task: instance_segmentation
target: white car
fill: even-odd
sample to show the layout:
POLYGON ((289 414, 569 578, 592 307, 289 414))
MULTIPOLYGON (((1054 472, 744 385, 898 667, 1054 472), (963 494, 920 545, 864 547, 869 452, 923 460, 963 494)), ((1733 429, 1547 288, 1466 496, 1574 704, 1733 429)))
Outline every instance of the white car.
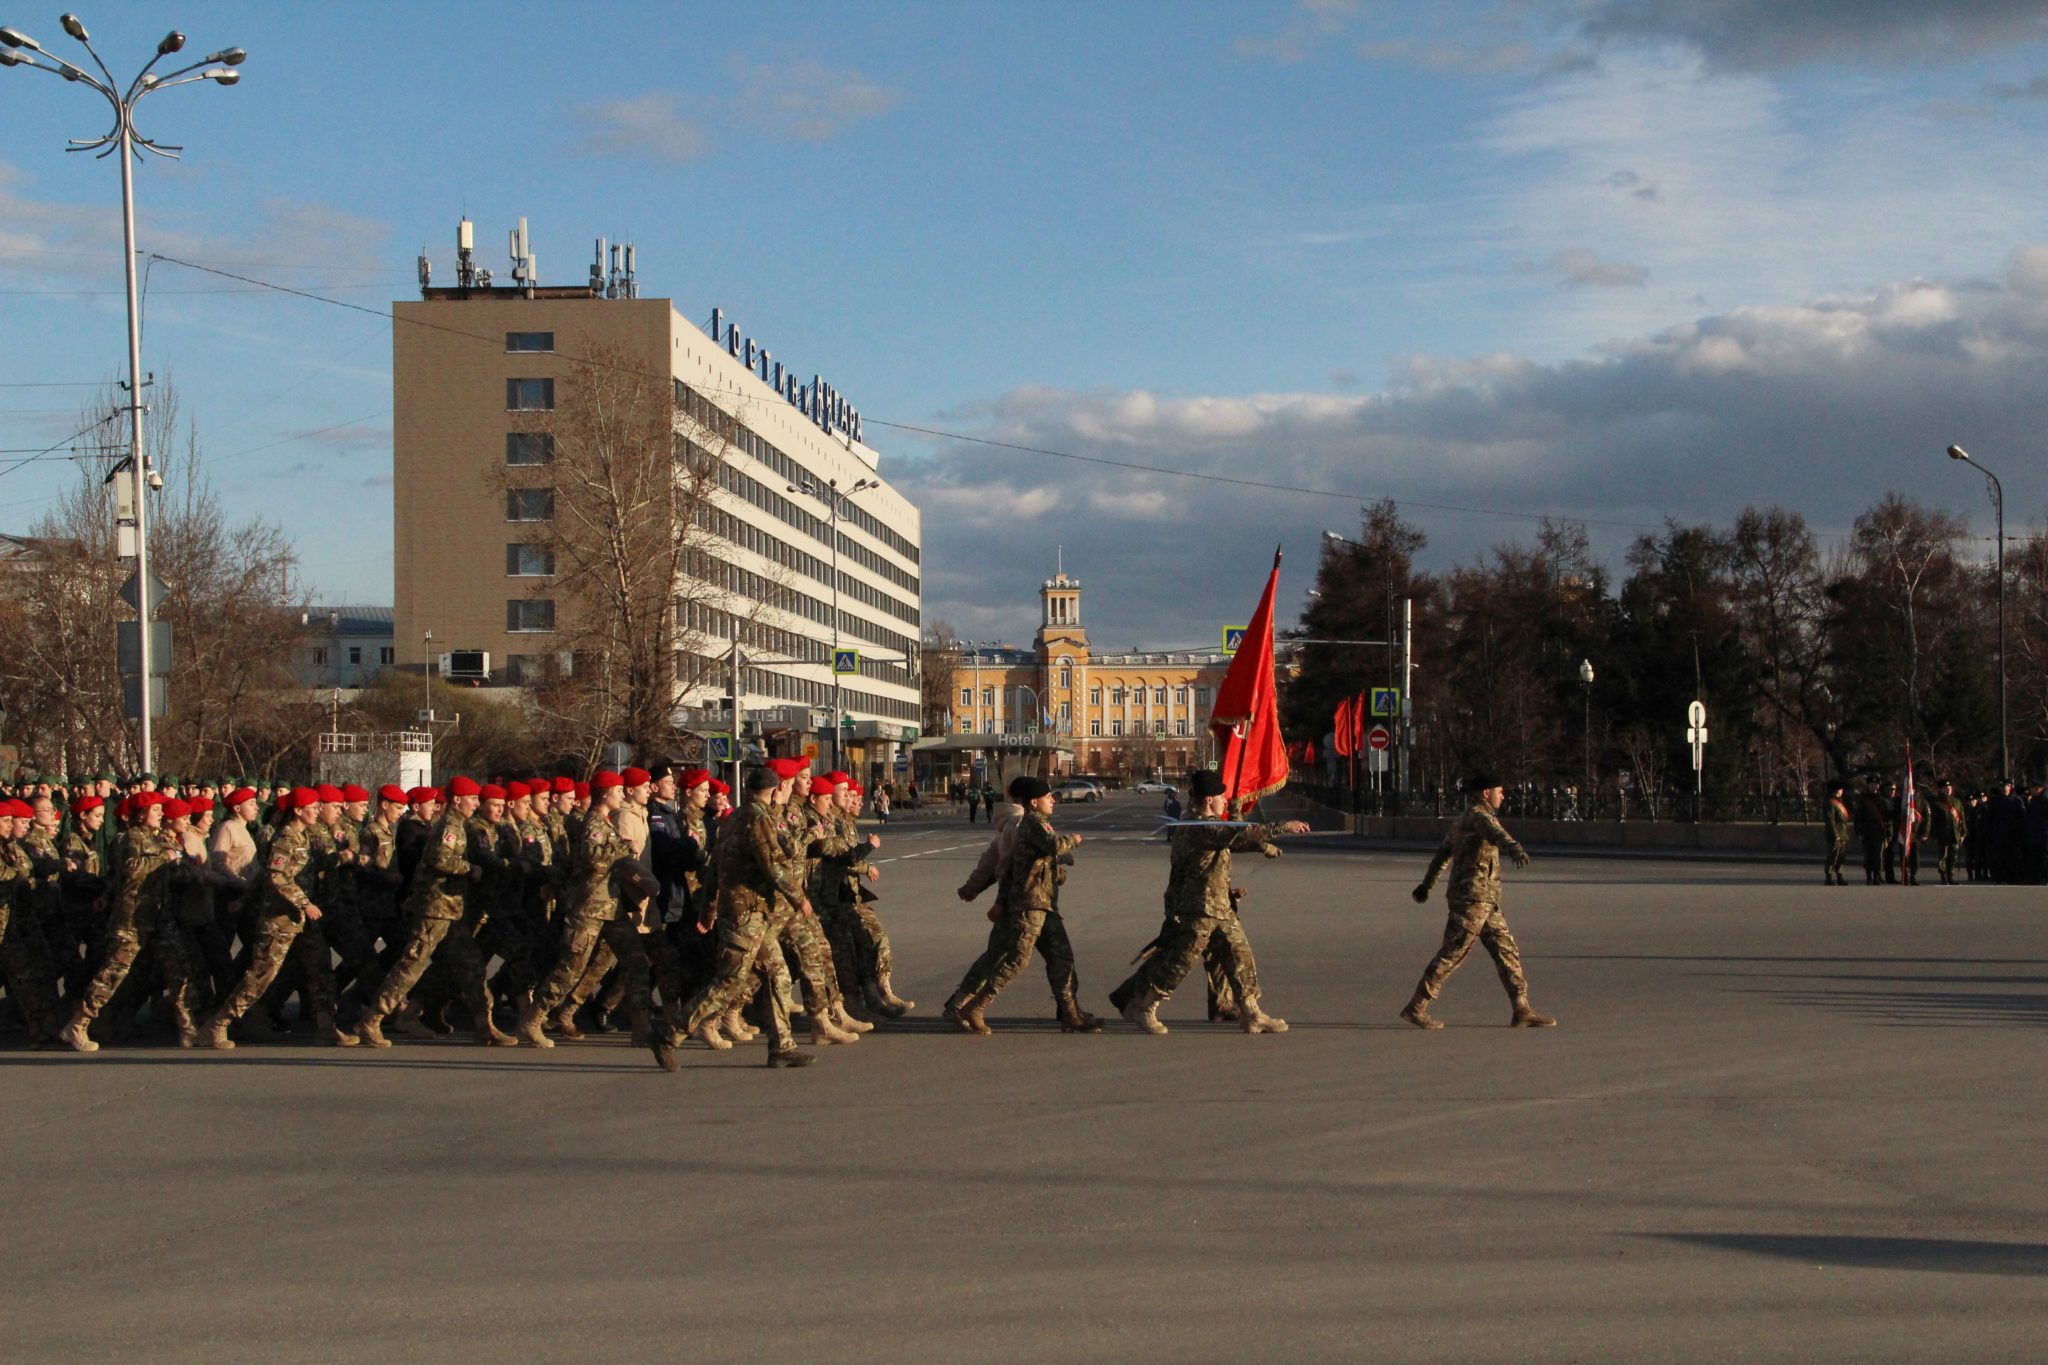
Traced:
POLYGON ((1146 781, 1138 784, 1134 787, 1134 791, 1139 794, 1177 794, 1177 788, 1172 784, 1161 781, 1146 781))
POLYGON ((1102 789, 1090 782, 1082 781, 1070 781, 1055 788, 1052 793, 1056 801, 1068 802, 1073 801, 1093 802, 1103 799, 1102 789))

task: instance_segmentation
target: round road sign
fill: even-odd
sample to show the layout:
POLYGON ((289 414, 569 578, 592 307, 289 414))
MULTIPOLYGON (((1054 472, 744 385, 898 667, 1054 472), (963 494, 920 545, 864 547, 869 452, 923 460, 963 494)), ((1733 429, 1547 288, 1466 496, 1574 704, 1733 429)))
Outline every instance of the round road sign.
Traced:
POLYGON ((1385 751, 1390 747, 1392 736, 1386 727, 1376 725, 1369 730, 1366 738, 1368 746, 1374 751, 1385 751))

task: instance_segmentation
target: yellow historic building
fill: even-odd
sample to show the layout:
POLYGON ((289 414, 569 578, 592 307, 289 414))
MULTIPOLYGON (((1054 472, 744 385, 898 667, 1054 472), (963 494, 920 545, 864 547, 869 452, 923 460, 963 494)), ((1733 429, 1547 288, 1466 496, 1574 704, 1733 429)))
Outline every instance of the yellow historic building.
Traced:
POLYGON ((1215 746, 1205 725, 1231 657, 1220 650, 1092 654, 1083 622, 1080 581, 1060 572, 1041 586, 1041 624, 1030 648, 962 645, 953 670, 948 749, 961 756, 974 751, 970 737, 988 738, 990 749, 1036 749, 1050 752, 1049 772, 1059 776, 1096 776, 1133 781, 1164 775, 1169 781, 1214 760, 1215 746))

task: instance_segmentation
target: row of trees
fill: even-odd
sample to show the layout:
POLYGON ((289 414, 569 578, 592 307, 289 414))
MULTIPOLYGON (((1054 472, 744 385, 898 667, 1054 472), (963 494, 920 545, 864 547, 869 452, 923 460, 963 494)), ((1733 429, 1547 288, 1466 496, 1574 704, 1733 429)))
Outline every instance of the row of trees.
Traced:
MULTIPOLYGON (((1387 639, 1390 601, 1413 599, 1415 782, 1445 788, 1479 766, 1501 771, 1510 781, 1612 790, 1619 779, 1650 795, 1692 780, 1683 731, 1687 703, 1705 701, 1711 728, 1703 785, 1712 796, 1812 794, 1826 778, 1898 771, 1910 744, 1916 763, 1972 784, 1996 780, 2000 769, 1995 571, 1987 542, 1954 516, 1890 493, 1861 515, 1843 542, 1825 548, 1797 512, 1748 507, 1726 527, 1670 523, 1630 545, 1619 585, 1593 556, 1582 525, 1543 521, 1530 544, 1500 544, 1479 561, 1436 575, 1414 566, 1427 538, 1388 501, 1365 508, 1356 541, 1326 543, 1301 633, 1305 638, 1387 639), (1581 680, 1582 661, 1594 665, 1590 690, 1581 680)), ((2039 773, 2048 761, 2048 545, 2030 536, 2009 546, 2007 628, 2014 774, 2039 773)), ((1339 701, 1388 677, 1386 649, 1352 646, 1303 646, 1301 669, 1282 697, 1287 733, 1324 742, 1339 701)))

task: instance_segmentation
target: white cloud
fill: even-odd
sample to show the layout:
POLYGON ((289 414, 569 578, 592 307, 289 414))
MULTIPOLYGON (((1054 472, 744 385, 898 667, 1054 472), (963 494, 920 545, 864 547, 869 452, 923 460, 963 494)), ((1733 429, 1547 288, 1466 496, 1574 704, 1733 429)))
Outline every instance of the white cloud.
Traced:
POLYGON ((582 104, 573 112, 572 119, 581 132, 570 148, 577 155, 641 159, 672 163, 685 163, 701 159, 711 152, 711 137, 702 122, 682 112, 682 96, 674 92, 654 91, 641 95, 582 104))
POLYGON ((854 69, 833 69, 809 60, 783 64, 747 64, 737 69, 739 107, 750 122, 772 135, 804 141, 827 141, 843 133, 855 123, 887 114, 903 101, 903 92, 886 86, 854 69))

